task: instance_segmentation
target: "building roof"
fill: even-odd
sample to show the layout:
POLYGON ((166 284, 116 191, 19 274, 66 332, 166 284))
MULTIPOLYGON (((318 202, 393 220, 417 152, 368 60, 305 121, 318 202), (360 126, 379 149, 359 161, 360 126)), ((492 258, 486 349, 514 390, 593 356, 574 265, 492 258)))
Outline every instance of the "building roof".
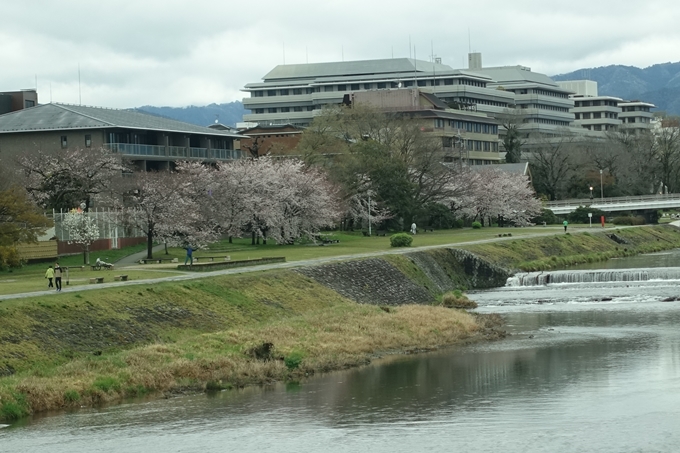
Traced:
POLYGON ((324 77, 341 75, 352 76, 368 75, 387 73, 442 72, 454 71, 450 66, 442 64, 408 58, 368 60, 335 62, 300 64, 279 65, 263 77, 266 82, 275 79, 291 79, 324 77))
POLYGON ((240 138, 241 135, 230 132, 212 129, 175 120, 135 110, 124 110, 50 103, 6 114, 0 116, 0 133, 35 132, 90 129, 117 128, 171 132, 240 138))
POLYGON ((504 66, 500 67, 489 67, 476 70, 481 73, 489 76, 494 80, 494 84, 511 86, 513 85, 531 83, 544 85, 561 92, 571 93, 571 91, 560 87, 558 84, 545 74, 533 72, 528 68, 521 66, 504 66))

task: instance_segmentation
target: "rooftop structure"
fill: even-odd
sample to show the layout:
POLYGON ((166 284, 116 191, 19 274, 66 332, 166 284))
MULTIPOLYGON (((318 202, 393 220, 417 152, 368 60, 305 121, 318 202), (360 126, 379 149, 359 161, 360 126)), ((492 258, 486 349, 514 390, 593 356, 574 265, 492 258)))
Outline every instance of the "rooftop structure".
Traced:
POLYGON ((36 106, 38 103, 38 96, 36 91, 32 89, 25 90, 8 92, 0 92, 0 115, 36 106))
POLYGON ((0 155, 5 163, 9 163, 12 156, 34 151, 54 152, 73 147, 105 147, 136 163, 142 168, 167 168, 170 162, 181 160, 201 160, 208 161, 237 159, 241 157, 241 151, 234 148, 234 142, 243 137, 235 133, 198 126, 134 110, 122 110, 83 106, 56 104, 45 104, 0 116, 0 155))

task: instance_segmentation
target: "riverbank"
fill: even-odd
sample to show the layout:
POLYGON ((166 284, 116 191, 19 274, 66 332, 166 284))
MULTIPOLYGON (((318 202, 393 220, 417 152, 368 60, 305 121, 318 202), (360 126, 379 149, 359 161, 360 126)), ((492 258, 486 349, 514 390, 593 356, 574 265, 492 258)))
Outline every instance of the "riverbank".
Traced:
POLYGON ((672 227, 645 227, 605 233, 565 235, 479 244, 462 249, 442 248, 285 270, 239 275, 223 275, 190 281, 170 282, 5 301, 0 304, 0 375, 0 416, 7 420, 39 411, 96 404, 151 393, 225 388, 299 378, 307 374, 365 364, 374 354, 420 350, 501 336, 497 318, 486 318, 436 306, 438 296, 453 289, 489 288, 503 285, 511 269, 520 269, 526 263, 558 264, 564 260, 593 259, 680 247, 680 231, 672 227))

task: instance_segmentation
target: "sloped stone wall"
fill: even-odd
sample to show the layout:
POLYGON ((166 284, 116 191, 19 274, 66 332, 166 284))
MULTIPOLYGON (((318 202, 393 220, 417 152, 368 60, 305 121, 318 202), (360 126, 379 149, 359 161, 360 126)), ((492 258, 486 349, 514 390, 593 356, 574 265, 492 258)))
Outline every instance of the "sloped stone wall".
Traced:
POLYGON ((508 272, 481 259, 469 252, 457 249, 437 249, 430 251, 409 253, 404 256, 415 264, 420 272, 432 283, 425 286, 414 281, 385 259, 375 258, 320 265, 298 269, 297 272, 314 279, 318 282, 359 303, 383 305, 418 304, 432 303, 437 295, 456 289, 490 288, 504 285, 509 276, 508 272))

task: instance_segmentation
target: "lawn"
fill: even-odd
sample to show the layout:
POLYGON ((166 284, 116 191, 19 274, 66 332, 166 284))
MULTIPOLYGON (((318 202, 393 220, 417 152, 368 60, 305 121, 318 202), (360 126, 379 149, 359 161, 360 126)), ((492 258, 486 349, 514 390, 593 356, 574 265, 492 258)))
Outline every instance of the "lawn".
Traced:
MULTIPOLYGON (((284 256, 288 262, 312 259, 380 252, 391 250, 389 236, 364 237, 361 232, 324 232, 323 236, 340 241, 332 244, 322 245, 309 242, 290 245, 278 245, 271 239, 267 245, 251 245, 251 238, 234 238, 231 245, 227 239, 213 244, 208 248, 195 251, 194 256, 200 261, 201 257, 214 256, 216 260, 223 260, 227 256, 232 260, 242 260, 276 256, 284 256)), ((493 239, 503 235, 511 234, 514 238, 535 234, 562 234, 562 226, 555 225, 546 227, 540 226, 524 228, 496 228, 440 230, 420 233, 415 236, 411 247, 432 246, 493 239)), ((104 277, 106 282, 112 282, 115 275, 126 274, 129 280, 167 277, 181 273, 173 273, 174 265, 138 265, 133 268, 117 268, 112 271, 92 271, 89 267, 81 268, 83 260, 82 255, 59 258, 60 266, 70 268, 68 277, 69 287, 89 284, 89 279, 95 277, 104 277)), ((0 295, 37 291, 47 289, 47 282, 44 277, 45 271, 50 263, 29 264, 22 268, 0 273, 0 295)), ((122 249, 91 253, 91 263, 98 257, 107 262, 114 262, 126 256, 146 249, 146 245, 142 244, 122 249)), ((167 256, 164 251, 154 252, 154 258, 177 258, 182 265, 187 254, 183 248, 169 248, 167 256)), ((590 228, 586 225, 570 225, 569 231, 599 231, 599 226, 590 228)), ((67 278, 64 274, 62 283, 66 286, 67 278)))

